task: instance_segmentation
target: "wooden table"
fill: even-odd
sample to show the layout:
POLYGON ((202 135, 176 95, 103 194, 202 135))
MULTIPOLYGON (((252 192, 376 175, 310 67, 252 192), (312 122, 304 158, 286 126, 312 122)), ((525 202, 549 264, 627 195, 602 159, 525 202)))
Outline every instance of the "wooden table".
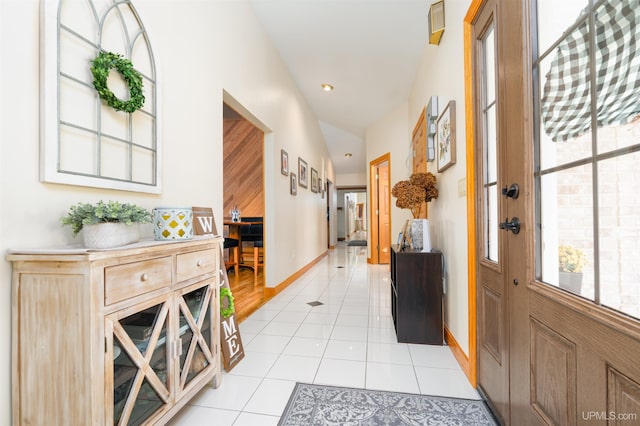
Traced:
MULTIPOLYGON (((249 221, 245 222, 241 220, 237 222, 233 222, 230 218, 224 218, 223 224, 229 227, 229 231, 228 236, 230 238, 237 239, 239 243, 239 249, 241 260, 242 258, 242 239, 240 229, 241 226, 254 225, 260 225, 264 223, 261 221, 249 221)), ((239 266, 244 267, 248 267, 253 269, 253 265, 247 265, 239 261, 239 266)), ((233 253, 230 249, 229 255, 230 257, 230 261, 234 261, 233 253)))

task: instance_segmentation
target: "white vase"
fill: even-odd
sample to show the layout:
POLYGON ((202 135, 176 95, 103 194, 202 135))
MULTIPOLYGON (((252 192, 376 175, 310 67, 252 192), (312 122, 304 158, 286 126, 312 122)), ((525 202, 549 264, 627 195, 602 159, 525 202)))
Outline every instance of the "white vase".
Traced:
POLYGON ((129 225, 122 223, 99 223, 92 225, 84 225, 82 229, 83 234, 84 246, 88 248, 95 248, 100 249, 111 248, 133 243, 139 241, 139 223, 134 223, 129 225))
POLYGON ((428 219, 413 219, 411 223, 411 237, 412 247, 414 250, 418 250, 422 252, 431 252, 432 246, 431 248, 430 232, 429 223, 428 219))

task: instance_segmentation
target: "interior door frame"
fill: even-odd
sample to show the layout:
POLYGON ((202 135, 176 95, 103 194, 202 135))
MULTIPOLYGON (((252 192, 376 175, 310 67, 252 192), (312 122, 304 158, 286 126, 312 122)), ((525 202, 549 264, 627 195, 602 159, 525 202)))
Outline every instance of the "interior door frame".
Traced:
POLYGON ((477 276, 476 265, 477 261, 476 218, 477 211, 476 200, 475 135, 474 116, 475 112, 474 103, 473 70, 473 24, 485 0, 472 0, 464 19, 463 25, 464 47, 465 111, 466 157, 467 222, 467 233, 468 245, 467 249, 468 263, 468 329, 469 339, 468 343, 469 351, 467 363, 467 368, 463 368, 472 386, 477 387, 477 320, 476 284, 477 276))
MULTIPOLYGON (((374 195, 378 193, 378 182, 375 171, 382 163, 386 162, 388 166, 388 187, 390 191, 391 167, 391 156, 389 152, 371 161, 369 164, 370 185, 369 198, 369 219, 368 223, 371 231, 367 233, 370 241, 369 248, 369 253, 368 264, 380 264, 379 250, 374 248, 379 247, 379 228, 380 224, 378 218, 379 204, 380 200, 374 195)), ((390 206, 386 206, 389 212, 389 235, 391 235, 392 214, 390 206)), ((390 192, 386 198, 388 200, 390 200, 390 192)))

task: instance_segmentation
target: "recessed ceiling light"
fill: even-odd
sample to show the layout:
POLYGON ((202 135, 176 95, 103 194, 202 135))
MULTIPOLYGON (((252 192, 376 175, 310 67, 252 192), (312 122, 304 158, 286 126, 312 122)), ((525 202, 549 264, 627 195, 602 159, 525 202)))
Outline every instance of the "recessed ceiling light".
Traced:
POLYGON ((334 88, 331 84, 325 83, 321 84, 321 86, 324 91, 332 91, 334 88))
POLYGON ((348 158, 352 157, 352 153, 348 153, 350 152, 346 153, 343 155, 347 158, 348 158))

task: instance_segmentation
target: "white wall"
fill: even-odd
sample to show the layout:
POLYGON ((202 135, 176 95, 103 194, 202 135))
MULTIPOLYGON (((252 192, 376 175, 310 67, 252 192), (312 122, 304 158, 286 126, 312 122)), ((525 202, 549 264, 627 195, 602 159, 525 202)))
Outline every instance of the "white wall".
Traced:
MULTIPOLYGON (((299 188, 297 197, 289 195, 289 178, 280 174, 280 149, 286 149, 292 166, 300 155, 312 167, 327 171, 325 177, 335 182, 335 176, 317 121, 289 75, 279 56, 267 39, 252 10, 245 1, 155 0, 133 0, 149 34, 156 61, 161 96, 159 129, 164 149, 162 168, 163 192, 157 195, 41 183, 38 176, 39 150, 39 0, 1 0, 0 5, 0 55, 11 60, 1 66, 0 155, 0 252, 5 253, 8 248, 47 247, 74 243, 70 229, 60 227, 59 219, 72 204, 107 199, 134 202, 149 208, 161 205, 194 205, 213 206, 217 222, 222 221, 222 107, 224 90, 240 103, 269 130, 265 152, 267 271, 267 285, 276 285, 323 253, 327 248, 326 217, 326 200, 307 189, 299 188), (174 161, 186 157, 189 161, 174 161), (319 232, 308 232, 316 227, 319 232)), ((11 265, 3 260, 0 264, 0 344, 4 349, 0 355, 0 425, 10 424, 11 265)))
MULTIPOLYGON (((407 159, 409 155, 409 146, 411 139, 411 130, 408 125, 408 104, 404 102, 377 122, 366 129, 366 156, 367 164, 383 155, 390 153, 390 181, 392 186, 399 180, 407 179, 411 173, 411 163, 407 166, 407 159)), ((395 207, 395 199, 391 198, 391 222, 392 226, 391 233, 391 242, 395 242, 397 236, 406 220, 411 218, 411 212, 395 207)), ((367 249, 369 257, 371 257, 371 240, 369 232, 367 249)), ((371 206, 371 196, 369 187, 367 203, 371 206)), ((367 167, 367 174, 366 181, 369 182, 369 167, 367 167)), ((371 224, 371 217, 367 216, 367 222, 371 224)))
MULTIPOLYGON (((408 102, 391 111, 383 118, 366 129, 366 145, 367 163, 387 152, 391 152, 391 185, 410 176, 412 169, 410 153, 411 133, 429 96, 439 96, 442 107, 450 100, 456 101, 456 133, 457 149, 456 164, 441 174, 437 173, 436 162, 428 162, 428 170, 436 175, 440 197, 429 204, 429 218, 433 247, 442 251, 446 259, 445 281, 445 323, 464 351, 468 354, 468 293, 466 196, 458 196, 458 182, 466 177, 464 106, 464 66, 463 21, 471 0, 446 2, 446 29, 439 46, 425 44, 423 56, 408 102)), ((392 197, 392 243, 406 221, 412 217, 408 210, 395 207, 395 198, 392 197)))
POLYGON ((338 174, 336 177, 337 181, 336 182, 337 187, 362 186, 367 186, 366 174, 364 173, 344 174, 338 174))
POLYGON ((466 177, 466 148, 464 96, 464 51, 463 20, 471 0, 446 1, 446 29, 439 46, 425 44, 422 62, 419 68, 409 101, 409 125, 413 128, 429 96, 439 96, 440 110, 451 100, 456 101, 456 164, 438 175, 435 161, 428 164, 428 169, 436 175, 440 197, 429 204, 429 217, 433 247, 441 250, 444 254, 446 263, 445 280, 445 323, 467 355, 469 334, 468 325, 468 292, 466 196, 458 196, 458 182, 466 177))

